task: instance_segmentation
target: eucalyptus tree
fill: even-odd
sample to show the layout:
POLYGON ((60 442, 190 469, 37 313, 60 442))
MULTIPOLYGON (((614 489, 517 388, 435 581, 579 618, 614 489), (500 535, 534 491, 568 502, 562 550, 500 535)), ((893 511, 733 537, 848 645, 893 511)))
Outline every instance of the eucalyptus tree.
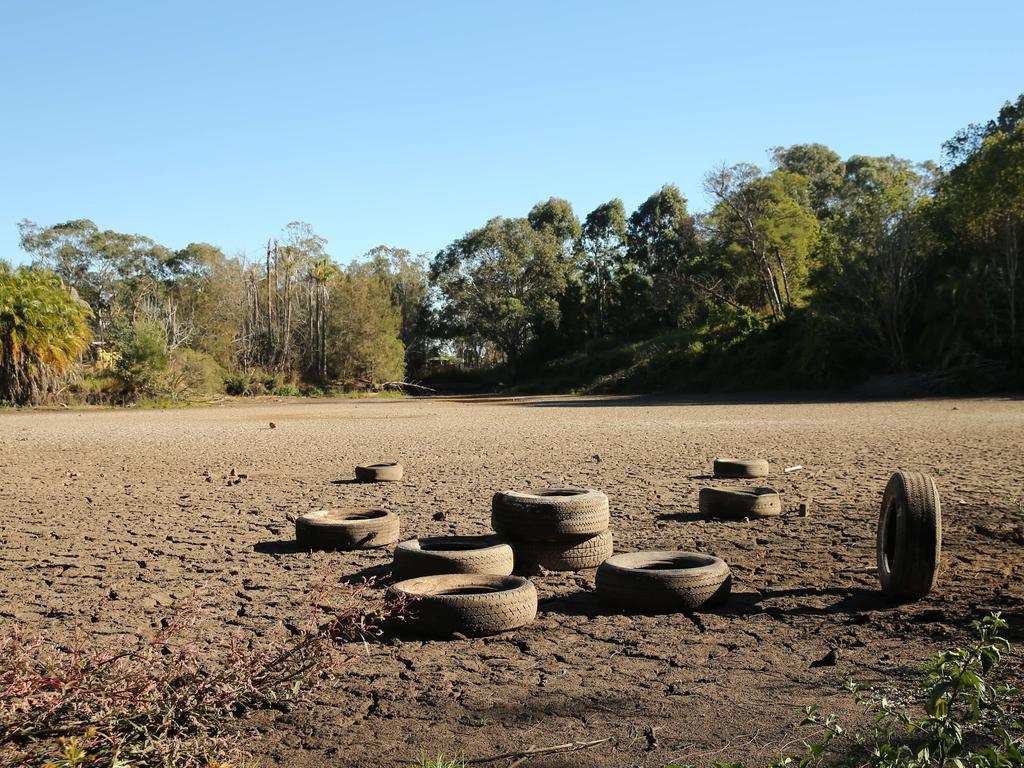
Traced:
POLYGON ((593 307, 595 333, 599 337, 604 336, 609 295, 615 274, 625 260, 628 247, 628 234, 624 204, 621 199, 616 198, 598 206, 587 215, 581 229, 581 252, 580 271, 583 283, 587 290, 589 302, 593 307))
POLYGON ((526 218, 510 219, 497 217, 479 229, 473 230, 438 253, 432 264, 431 276, 447 300, 446 319, 456 335, 478 335, 490 342, 503 354, 513 375, 517 373, 522 355, 543 323, 557 324, 560 316, 558 298, 566 285, 565 268, 559 258, 559 239, 547 228, 535 229, 526 218))

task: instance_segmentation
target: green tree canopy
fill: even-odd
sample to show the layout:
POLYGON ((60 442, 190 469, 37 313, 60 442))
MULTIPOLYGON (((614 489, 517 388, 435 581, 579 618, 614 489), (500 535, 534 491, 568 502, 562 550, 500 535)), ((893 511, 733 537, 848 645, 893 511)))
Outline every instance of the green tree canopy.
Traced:
POLYGON ((432 265, 432 276, 448 301, 447 320, 456 334, 467 336, 476 333, 496 346, 505 356, 512 371, 516 371, 519 359, 541 322, 557 323, 559 318, 558 296, 566 286, 565 270, 559 259, 559 241, 547 228, 535 230, 527 219, 507 219, 498 217, 453 243, 438 254, 432 265))

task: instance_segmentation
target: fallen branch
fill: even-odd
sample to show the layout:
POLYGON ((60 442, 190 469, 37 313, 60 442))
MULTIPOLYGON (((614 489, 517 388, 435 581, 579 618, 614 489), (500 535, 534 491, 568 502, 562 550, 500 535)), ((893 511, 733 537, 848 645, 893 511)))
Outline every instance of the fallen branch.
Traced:
POLYGON ((518 759, 513 765, 519 765, 527 758, 543 754, 562 753, 567 753, 589 748, 610 741, 611 737, 585 742, 573 742, 549 747, 537 748, 531 748, 526 750, 501 754, 489 757, 466 760, 465 764, 481 764, 506 759, 518 759))
POLYGON ((406 387, 413 388, 433 393, 436 393, 437 390, 416 383, 401 381, 396 381, 392 382, 386 382, 380 385, 382 388, 395 387, 406 387))

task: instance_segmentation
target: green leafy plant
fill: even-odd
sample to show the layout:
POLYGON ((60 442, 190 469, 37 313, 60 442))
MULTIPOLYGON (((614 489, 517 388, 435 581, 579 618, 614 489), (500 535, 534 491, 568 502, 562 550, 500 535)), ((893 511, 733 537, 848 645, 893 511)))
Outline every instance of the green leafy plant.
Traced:
POLYGON ((419 758, 418 765, 422 768, 466 768, 466 761, 462 758, 446 757, 443 753, 434 758, 431 758, 424 754, 419 758))
POLYGON ((0 261, 0 398, 18 404, 37 403, 68 374, 92 337, 88 322, 92 315, 91 310, 56 274, 45 269, 11 268, 5 261, 0 261))
MULTIPOLYGON (((923 716, 895 709, 890 701, 871 687, 849 682, 846 689, 874 710, 873 724, 867 732, 848 731, 833 714, 822 715, 816 707, 805 707, 803 723, 822 729, 820 737, 805 742, 803 755, 784 755, 770 764, 771 768, 806 768, 817 765, 870 766, 877 768, 1019 768, 1024 765, 1024 723, 1017 721, 1004 704, 1017 698, 1020 692, 1007 685, 994 685, 989 678, 1011 646, 999 632, 1008 625, 997 612, 972 623, 978 639, 968 646, 942 652, 929 661, 922 690, 923 716)), ((743 768, 743 762, 715 762, 715 768, 743 768)), ((682 768, 674 763, 666 768, 682 768)))
POLYGON ((141 321, 127 328, 120 336, 115 344, 117 355, 113 370, 123 383, 129 395, 134 397, 159 393, 161 377, 168 368, 170 361, 165 331, 159 323, 151 321, 141 321))

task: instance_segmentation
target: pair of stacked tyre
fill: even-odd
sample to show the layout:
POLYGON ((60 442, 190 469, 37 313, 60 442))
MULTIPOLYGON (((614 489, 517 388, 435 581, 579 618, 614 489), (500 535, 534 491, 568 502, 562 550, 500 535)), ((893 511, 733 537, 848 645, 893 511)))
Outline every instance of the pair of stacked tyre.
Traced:
POLYGON ((610 520, 608 497, 600 491, 581 488, 550 488, 499 492, 492 499, 491 523, 493 530, 510 544, 514 552, 515 569, 517 573, 530 575, 543 571, 575 571, 597 567, 613 554, 613 541, 609 525, 610 520))
MULTIPOLYGON (((699 512, 707 517, 737 520, 779 516, 782 511, 781 499, 775 488, 765 487, 738 487, 714 486, 701 488, 699 494, 699 512)), ((729 458, 715 459, 713 470, 715 477, 725 479, 755 479, 769 476, 770 466, 766 460, 758 459, 745 460, 729 458)))
POLYGON ((425 634, 478 636, 489 635, 518 628, 532 622, 536 616, 538 604, 537 589, 528 579, 512 575, 514 561, 512 547, 498 536, 440 536, 420 538, 402 542, 395 547, 392 569, 393 585, 388 589, 392 599, 411 601, 412 626, 425 634))

